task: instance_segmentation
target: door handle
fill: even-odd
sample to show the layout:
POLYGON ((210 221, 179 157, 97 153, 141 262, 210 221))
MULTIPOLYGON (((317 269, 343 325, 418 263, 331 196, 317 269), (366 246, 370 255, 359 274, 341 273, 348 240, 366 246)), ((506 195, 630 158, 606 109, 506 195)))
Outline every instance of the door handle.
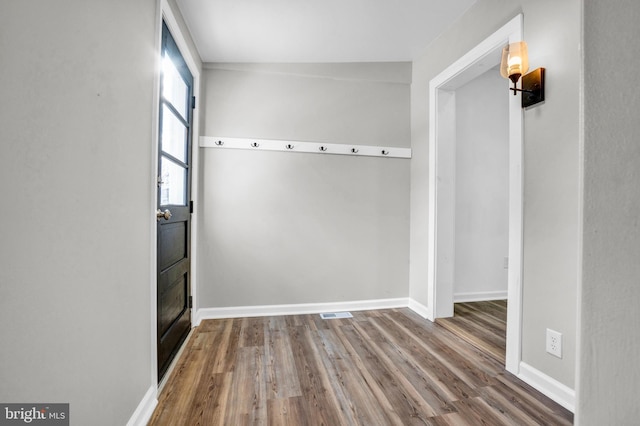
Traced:
POLYGON ((167 208, 163 213, 159 208, 156 213, 157 215, 157 220, 160 221, 160 219, 164 218, 165 220, 169 220, 172 216, 171 212, 167 208))

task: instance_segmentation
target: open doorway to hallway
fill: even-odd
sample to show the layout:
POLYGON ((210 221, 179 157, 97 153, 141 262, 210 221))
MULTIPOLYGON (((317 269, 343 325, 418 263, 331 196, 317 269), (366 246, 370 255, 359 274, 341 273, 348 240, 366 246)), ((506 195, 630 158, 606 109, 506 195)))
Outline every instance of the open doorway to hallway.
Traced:
POLYGON ((505 90, 506 84, 497 67, 493 66, 485 72, 457 89, 455 93, 455 119, 453 213, 454 219, 453 256, 453 302, 462 302, 507 299, 509 232, 509 92, 505 90))
POLYGON ((479 349, 489 356, 504 365, 505 365, 507 304, 507 300, 492 300, 494 301, 464 302, 454 304, 454 317, 436 319, 436 323, 442 326, 463 340, 479 349))
MULTIPOLYGON (((504 118, 508 131, 507 216, 497 222, 507 226, 507 257, 503 253, 497 256, 494 249, 501 244, 487 244, 493 237, 486 230, 491 228, 489 218, 503 213, 488 212, 487 206, 471 205, 476 202, 485 202, 493 197, 486 189, 488 182, 475 186, 475 179, 485 179, 485 175, 477 174, 461 178, 458 174, 458 153, 468 154, 471 149, 456 150, 459 129, 456 124, 459 89, 496 66, 500 61, 501 50, 508 43, 522 39, 522 17, 520 14, 430 81, 429 94, 430 103, 429 172, 429 273, 428 281, 429 307, 426 315, 432 320, 454 316, 454 301, 485 300, 505 297, 501 289, 490 288, 466 290, 454 289, 454 283, 465 273, 472 286, 483 280, 497 286, 501 275, 507 274, 507 312, 505 369, 518 375, 521 356, 521 312, 522 248, 522 110, 516 98, 507 95, 508 112, 504 118), (456 227, 456 214, 464 216, 470 212, 477 216, 469 221, 480 220, 485 229, 478 233, 477 224, 462 230, 456 227), (456 191, 468 192, 467 209, 461 211, 456 191), (463 178, 474 184, 459 188, 455 182, 463 178), (465 262, 461 262, 463 249, 467 249, 465 262), (460 241, 461 235, 466 233, 465 242, 460 241), (499 261, 488 259, 497 257, 499 261)), ((464 105, 475 103, 475 114, 483 114, 491 109, 483 102, 485 95, 474 93, 464 105)), ((473 126, 463 128, 472 142, 479 137, 473 126)), ((482 168, 494 161, 496 153, 481 153, 487 159, 482 168)), ((497 92, 499 97, 507 87, 504 81, 497 92)), ((475 157, 471 154, 470 158, 480 164, 475 157)))
POLYGON ((437 320, 440 324, 505 365, 506 323, 508 281, 509 207, 508 203, 509 175, 509 92, 505 90, 505 80, 501 77, 497 65, 455 90, 455 115, 454 234, 453 285, 454 317, 437 320))

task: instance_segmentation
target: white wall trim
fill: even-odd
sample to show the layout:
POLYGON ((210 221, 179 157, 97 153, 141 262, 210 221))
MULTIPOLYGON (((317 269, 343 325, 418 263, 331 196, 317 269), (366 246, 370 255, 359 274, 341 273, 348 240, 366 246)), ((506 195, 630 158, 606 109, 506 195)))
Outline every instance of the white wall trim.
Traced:
MULTIPOLYGON (((151 135, 152 135, 150 155, 151 167, 150 185, 149 190, 152 194, 150 198, 149 213, 150 219, 157 207, 157 195, 154 189, 157 181, 158 169, 159 112, 160 92, 160 79, 161 57, 160 53, 162 42, 162 26, 163 8, 167 7, 164 0, 157 0, 155 60, 154 73, 154 87, 152 115, 153 113, 151 135)), ((150 313, 150 365, 151 385, 157 390, 158 377, 157 372, 157 263, 157 221, 149 220, 150 234, 150 281, 149 285, 150 297, 150 313)))
POLYGON ((508 291, 488 291, 486 292, 476 292, 458 293, 454 294, 454 303, 474 302, 487 301, 500 300, 504 300, 508 298, 508 291))
MULTIPOLYGON (((455 88, 482 73, 476 65, 486 59, 495 60, 496 54, 500 55, 501 48, 508 43, 522 40, 523 28, 523 17, 521 13, 431 80, 429 86, 429 164, 428 273, 427 288, 431 319, 453 315, 453 280, 454 252, 453 240, 455 229, 452 225, 451 196, 452 187, 450 157, 447 153, 455 143, 455 127, 452 123, 452 110, 455 106, 455 88), (443 168, 439 168, 440 155, 446 163, 443 168)), ((523 221, 522 191, 523 187, 522 169, 523 121, 519 97, 510 96, 509 113, 509 256, 507 324, 506 370, 517 375, 521 358, 522 301, 521 285, 522 281, 523 221)))
POLYGON ((410 298, 409 301, 408 307, 413 311, 422 317, 426 319, 428 319, 432 314, 429 308, 412 298, 410 298))
POLYGON ((327 155, 327 154, 356 156, 369 156, 387 158, 411 158, 411 148, 380 146, 356 145, 300 141, 239 138, 212 136, 200 136, 200 147, 223 149, 240 149, 262 151, 299 152, 319 154, 327 155))
POLYGON ((200 325, 201 321, 207 319, 215 319, 283 315, 316 314, 327 312, 371 310, 381 309, 402 308, 407 307, 419 315, 426 319, 430 315, 428 307, 423 305, 415 300, 410 298, 396 298, 392 299, 376 299, 372 300, 324 303, 277 305, 250 306, 238 307, 210 308, 197 309, 195 326, 200 325))
POLYGON ((196 320, 195 325, 200 325, 201 320, 210 319, 215 319, 269 316, 311 314, 317 314, 326 312, 372 310, 409 307, 409 298, 395 298, 393 299, 382 299, 355 301, 299 304, 273 305, 251 306, 208 308, 198 309, 196 315, 196 320))
POLYGON ((575 412, 575 391, 567 386, 529 365, 524 362, 520 362, 520 372, 517 377, 571 412, 575 412))
MULTIPOLYGON (((523 257, 524 246, 523 241, 524 204, 523 195, 523 157, 524 135, 523 110, 522 110, 519 96, 510 96, 509 119, 510 123, 509 130, 509 234, 508 257, 509 261, 508 276, 508 294, 506 338, 506 363, 505 368, 512 373, 517 374, 522 356, 522 291, 523 257)), ((523 40, 524 17, 521 13, 506 25, 510 31, 509 38, 510 43, 523 40)))
POLYGON ((128 426, 145 426, 149 421, 158 402, 157 397, 157 387, 151 385, 136 408, 134 412, 126 424, 128 426))

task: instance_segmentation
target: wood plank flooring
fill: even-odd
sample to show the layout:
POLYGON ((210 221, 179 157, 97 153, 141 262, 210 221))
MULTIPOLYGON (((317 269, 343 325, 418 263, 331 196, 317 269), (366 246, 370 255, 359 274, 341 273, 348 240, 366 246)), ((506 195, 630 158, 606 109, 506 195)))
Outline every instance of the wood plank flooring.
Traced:
POLYGON ((438 318, 436 322, 459 337, 490 355, 503 365, 505 365, 507 304, 506 300, 489 301, 454 304, 454 316, 450 318, 438 318))
POLYGON ((408 309, 353 312, 354 318, 323 320, 317 315, 306 315, 214 320, 207 320, 195 329, 161 397, 149 425, 368 425, 572 425, 572 414, 548 399, 504 370, 503 365, 491 356, 456 336, 443 327, 423 319, 408 309))

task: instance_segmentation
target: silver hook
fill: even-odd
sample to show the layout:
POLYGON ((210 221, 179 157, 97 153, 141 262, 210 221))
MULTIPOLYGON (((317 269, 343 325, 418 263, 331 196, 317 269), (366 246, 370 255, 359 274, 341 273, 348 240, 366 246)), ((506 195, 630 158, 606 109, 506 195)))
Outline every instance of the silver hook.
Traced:
POLYGON ((290 144, 288 144, 287 143, 286 148, 291 150, 292 149, 294 148, 294 145, 290 144))
POLYGON ((383 155, 388 155, 389 153, 389 151, 387 150, 382 150, 381 153, 383 155))
POLYGON ((251 142, 251 147, 257 148, 258 146, 259 148, 259 143, 255 142, 253 142, 252 144, 251 142))
POLYGON ((325 146, 321 146, 320 145, 319 150, 323 152, 327 151, 327 148, 325 146))
POLYGON ((220 146, 224 145, 224 142, 220 140, 219 140, 215 142, 215 145, 220 146))
POLYGON ((355 148, 352 148, 351 150, 352 154, 353 152, 354 154, 359 152, 359 150, 355 148))

